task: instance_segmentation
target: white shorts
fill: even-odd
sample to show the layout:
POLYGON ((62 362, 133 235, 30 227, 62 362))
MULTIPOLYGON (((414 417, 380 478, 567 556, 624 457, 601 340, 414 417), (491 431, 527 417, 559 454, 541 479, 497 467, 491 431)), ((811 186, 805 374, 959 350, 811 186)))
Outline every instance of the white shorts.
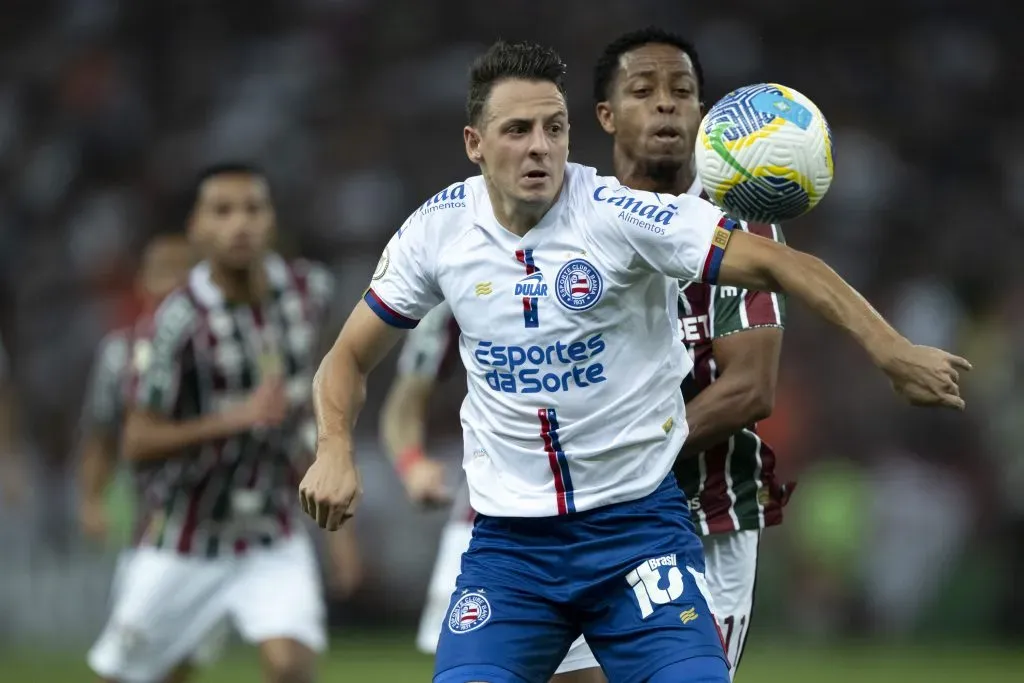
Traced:
MULTIPOLYGON (((216 662, 224 652, 231 634, 230 621, 226 617, 216 625, 207 635, 196 649, 187 658, 187 662, 194 666, 208 666, 216 662)), ((136 552, 136 548, 129 548, 121 551, 118 556, 111 587, 111 603, 117 605, 118 595, 124 584, 126 575, 136 552)))
POLYGON ((734 676, 741 657, 749 628, 753 604, 760 530, 746 530, 707 536, 703 538, 706 566, 705 576, 713 603, 710 607, 718 620, 730 665, 730 675, 734 676))
POLYGON ((117 576, 110 619, 88 656, 89 665, 100 677, 117 679, 123 683, 154 683, 162 680, 181 662, 207 659, 222 643, 229 618, 244 640, 255 644, 277 638, 291 638, 318 652, 326 647, 326 615, 318 562, 310 538, 301 532, 268 548, 257 548, 243 556, 208 559, 182 556, 167 550, 141 548, 133 552, 117 576))
MULTIPOLYGON (((421 619, 417 639, 417 649, 426 654, 435 654, 441 629, 446 620, 451 600, 461 568, 461 557, 469 547, 473 528, 473 523, 451 522, 444 527, 435 564, 428 589, 427 600, 421 619)), ((599 667, 598 662, 581 635, 572 645, 555 673, 560 673, 599 667)))

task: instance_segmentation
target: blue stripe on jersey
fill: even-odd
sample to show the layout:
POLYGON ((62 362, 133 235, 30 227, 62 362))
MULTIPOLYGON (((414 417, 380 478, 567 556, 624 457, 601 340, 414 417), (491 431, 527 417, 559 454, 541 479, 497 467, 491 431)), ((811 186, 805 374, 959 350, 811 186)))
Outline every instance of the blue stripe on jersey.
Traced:
POLYGON ((558 433, 559 426, 555 409, 549 408, 547 412, 548 421, 550 426, 549 436, 559 468, 564 489, 567 512, 572 513, 576 511, 574 500, 574 488, 572 483, 568 460, 566 455, 562 449, 558 433))
MULTIPOLYGON (((523 297, 524 322, 526 328, 535 328, 539 327, 538 305, 538 297, 523 297)), ((525 249, 516 251, 516 258, 526 267, 526 275, 531 275, 537 271, 533 258, 532 249, 525 249)))

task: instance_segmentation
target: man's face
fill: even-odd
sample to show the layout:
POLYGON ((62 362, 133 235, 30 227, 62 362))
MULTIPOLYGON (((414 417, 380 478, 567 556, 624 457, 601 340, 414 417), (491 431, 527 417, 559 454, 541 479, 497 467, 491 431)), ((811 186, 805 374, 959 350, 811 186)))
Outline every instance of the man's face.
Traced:
POLYGON ((274 214, 266 181, 258 176, 245 173, 232 173, 211 177, 202 184, 190 225, 191 234, 211 260, 227 268, 241 270, 261 261, 269 244, 274 226, 274 214))
POLYGON ((617 144, 630 157, 650 167, 682 167, 691 163, 695 140, 702 117, 697 78, 690 57, 683 51, 673 46, 661 44, 649 44, 634 49, 622 55, 617 73, 611 85, 609 101, 600 103, 597 108, 599 121, 606 132, 614 135, 617 144))
POLYGON ((161 237, 154 240, 148 245, 144 253, 140 276, 142 289, 146 295, 156 300, 161 300, 176 288, 185 284, 189 272, 195 262, 192 247, 182 235, 181 237, 161 237))
POLYGON ((553 202, 562 184, 568 155, 569 127, 566 103, 557 86, 552 82, 509 79, 495 84, 492 88, 478 127, 466 126, 465 133, 467 153, 472 161, 481 165, 487 178, 503 196, 515 201, 537 205, 547 205, 553 202))

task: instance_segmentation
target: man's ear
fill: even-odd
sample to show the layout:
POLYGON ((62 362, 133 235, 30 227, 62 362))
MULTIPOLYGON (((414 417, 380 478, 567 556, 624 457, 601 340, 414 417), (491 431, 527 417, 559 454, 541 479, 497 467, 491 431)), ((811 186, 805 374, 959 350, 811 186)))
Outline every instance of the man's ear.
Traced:
POLYGON ((611 107, 610 103, 606 101, 597 103, 595 110, 598 121, 602 128, 607 134, 614 135, 616 131, 614 114, 611 107))
POLYGON ((472 163, 479 164, 482 160, 482 154, 480 148, 481 140, 481 136, 478 130, 472 126, 468 125, 464 127, 464 139, 467 156, 472 163))

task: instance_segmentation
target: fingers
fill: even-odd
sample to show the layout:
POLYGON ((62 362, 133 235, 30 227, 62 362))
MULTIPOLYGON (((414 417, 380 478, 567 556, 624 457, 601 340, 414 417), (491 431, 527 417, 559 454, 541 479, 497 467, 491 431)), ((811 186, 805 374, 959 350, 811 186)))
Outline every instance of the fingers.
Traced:
POLYGON ((330 531, 335 531, 355 514, 355 497, 344 502, 333 503, 325 501, 318 501, 314 495, 304 490, 300 490, 300 504, 303 512, 311 517, 320 528, 330 531))
POLYGON ((966 371, 972 370, 973 368, 972 364, 967 360, 961 357, 950 354, 947 354, 947 359, 951 366, 955 369, 966 371))
POLYGON ((966 404, 964 400, 957 395, 951 394, 946 394, 941 397, 941 405, 962 411, 966 408, 966 404))
POLYGON ((329 531, 336 531, 345 522, 353 516, 347 506, 331 506, 324 528, 329 531))

